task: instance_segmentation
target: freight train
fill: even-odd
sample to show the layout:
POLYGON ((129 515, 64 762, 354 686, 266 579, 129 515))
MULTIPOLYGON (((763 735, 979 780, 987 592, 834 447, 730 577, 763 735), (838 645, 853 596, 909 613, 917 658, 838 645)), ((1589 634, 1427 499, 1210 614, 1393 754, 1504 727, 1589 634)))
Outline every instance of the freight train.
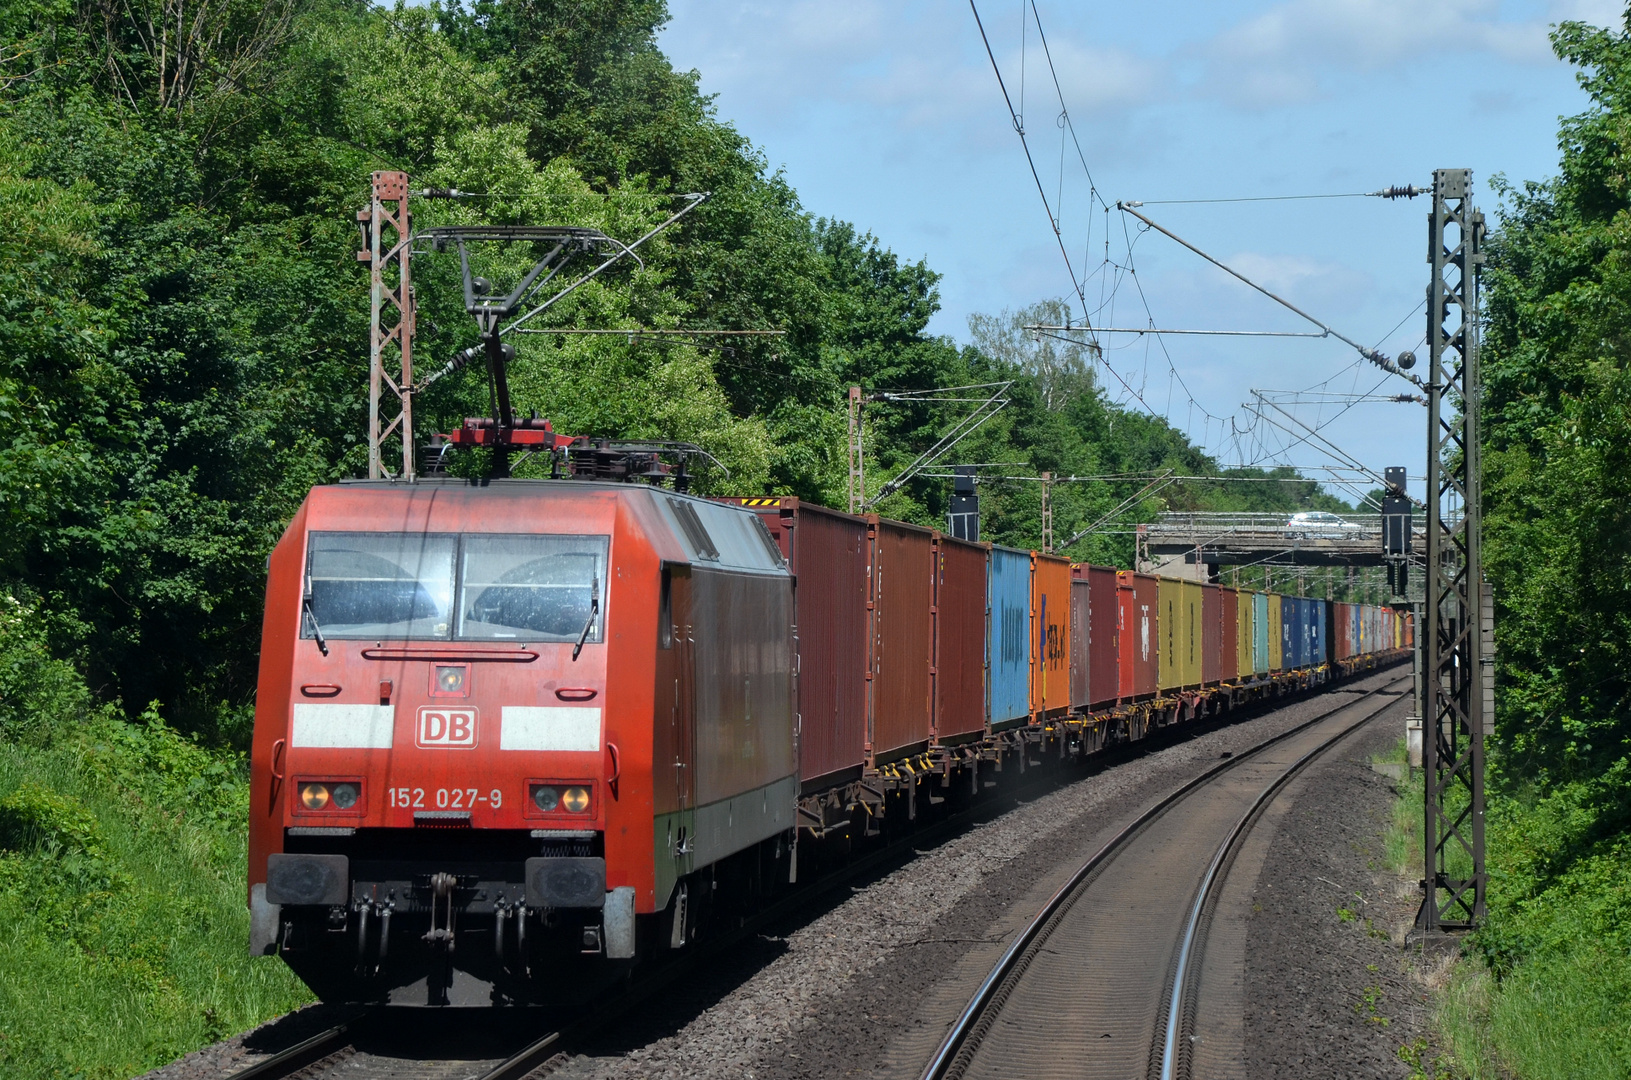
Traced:
POLYGON ((313 489, 270 556, 253 747, 249 879, 252 953, 277 953, 324 1000, 419 1005, 507 1005, 569 1000, 582 991, 585 965, 601 973, 692 940, 707 916, 797 880, 799 861, 883 829, 904 827, 934 806, 977 799, 999 771, 1141 738, 1155 729, 1329 681, 1400 656, 1413 645, 1410 618, 1391 609, 1305 599, 1073 563, 1050 554, 972 543, 907 523, 837 512, 792 498, 703 499, 651 486, 569 480, 349 482, 313 489))

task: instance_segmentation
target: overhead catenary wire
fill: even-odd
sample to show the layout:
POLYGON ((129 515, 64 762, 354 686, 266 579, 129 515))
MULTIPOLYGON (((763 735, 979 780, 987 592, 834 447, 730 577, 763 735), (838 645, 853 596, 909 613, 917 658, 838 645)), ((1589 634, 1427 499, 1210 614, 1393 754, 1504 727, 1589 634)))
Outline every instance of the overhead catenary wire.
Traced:
POLYGON ((1258 196, 1179 199, 1129 200, 1128 205, 1134 206, 1151 205, 1190 205, 1315 200, 1374 197, 1392 200, 1400 198, 1412 198, 1431 192, 1431 188, 1420 188, 1413 185, 1405 185, 1372 191, 1360 192, 1258 196))
POLYGON ((535 201, 565 199, 624 199, 667 200, 688 198, 690 193, 630 192, 625 191, 552 193, 548 192, 528 193, 482 192, 465 191, 457 188, 425 188, 413 193, 418 198, 444 200, 458 200, 474 198, 489 198, 510 201, 535 201))
MULTIPOLYGON (((1317 435, 1317 431, 1305 426, 1305 434, 1299 437, 1293 442, 1282 446, 1276 455, 1282 457, 1297 446, 1301 445, 1317 435)), ((1333 416, 1324 421, 1324 426, 1332 423, 1354 407, 1358 401, 1352 401, 1347 404, 1333 416)), ((1268 418, 1254 411, 1253 415, 1263 420, 1278 430, 1287 431, 1284 425, 1276 424, 1268 418)), ((1359 397, 1368 396, 1380 387, 1387 377, 1384 375, 1366 394, 1359 397)), ((1293 467, 1287 462, 1282 462, 1288 467, 1293 467)), ((1346 458, 1344 453, 1341 457, 1346 458)))
MULTIPOLYGON (((1385 488, 1387 484, 1385 478, 1377 474, 1355 458, 1338 447, 1327 438, 1279 405, 1258 394, 1258 400, 1279 412, 1307 432, 1307 437, 1313 439, 1340 461, 1344 461, 1352 468, 1360 472, 1377 484, 1385 488)), ((1356 489, 1355 481, 1333 480, 1332 482, 1348 487, 1352 490, 1356 489)), ((1360 493, 1361 500, 1365 502, 1373 502, 1368 493, 1360 493)), ((1411 501, 1420 506, 1425 506, 1422 502, 1407 494, 1411 501)), ((1272 418, 1260 413, 1267 420, 1274 423, 1272 418)))
MULTIPOLYGON (((1325 481, 1310 477, 1253 477, 1197 475, 1173 475, 1169 478, 1176 482, 1217 483, 1258 483, 1319 484, 1325 481)), ((1165 474, 1113 474, 1092 476, 1050 476, 1046 481, 1051 484, 1080 483, 1106 483, 1114 481, 1144 480, 1165 478, 1165 474)), ((1044 479, 1039 476, 1021 475, 979 476, 976 482, 985 483, 1016 481, 1036 482, 1044 479)), ((919 475, 927 478, 956 479, 957 473, 920 471, 919 475)), ((1411 477, 1418 480, 1422 477, 1411 477)))
POLYGON ((1299 307, 1230 267, 1226 264, 1142 214, 1125 202, 1117 202, 1118 209, 1134 217, 1276 302, 1359 352, 1361 356, 1387 371, 1407 379, 1420 388, 1425 389, 1420 379, 1402 370, 1389 358, 1375 349, 1360 344, 1299 307))
POLYGON ((1233 330, 1223 329, 1183 329, 1148 327, 1141 328, 1083 327, 1036 324, 1022 327, 1026 332, 1053 331, 1066 331, 1088 329, 1097 334, 1163 335, 1226 336, 1324 339, 1327 334, 1311 332, 1233 330))
POLYGON ((1093 524, 1079 531, 1056 547, 1062 551, 1084 538, 1144 499, 1153 496, 1163 490, 1173 482, 1172 475, 1173 469, 1153 479, 1136 493, 1123 501, 1093 524))
MULTIPOLYGON (((1047 331, 1045 336, 1078 345, 1086 344, 1125 394, 1151 415, 1177 427, 1173 414, 1175 392, 1181 392, 1189 405, 1189 421, 1182 426, 1195 438, 1192 427, 1197 415, 1204 422, 1198 445, 1204 447, 1213 442, 1212 428, 1217 425, 1220 448, 1233 447, 1240 456, 1259 427, 1255 414, 1245 426, 1236 416, 1219 416, 1204 406, 1195 396, 1173 358, 1164 339, 1167 332, 1180 333, 1158 327, 1133 263, 1134 238, 1124 233, 1127 257, 1121 264, 1111 258, 1108 227, 1104 235, 1105 255, 1098 269, 1079 277, 1064 238, 1063 213, 1065 156, 1072 149, 1087 182, 1089 209, 1103 208, 1108 223, 1109 205, 1098 192, 1067 106, 1035 0, 1022 0, 1021 50, 1017 105, 995 55, 994 47, 975 0, 970 0, 971 11, 1030 171, 1072 283, 1072 290, 1082 308, 1083 325, 1077 326, 1067 318, 1065 327, 1047 331), (1039 164, 1029 140, 1026 59, 1029 22, 1036 22, 1036 41, 1041 45, 1060 108, 1058 123, 1061 130, 1059 190, 1054 198, 1047 195, 1039 164), (1113 320, 1114 303, 1122 285, 1130 279, 1136 287, 1149 324, 1143 328, 1110 328, 1106 334, 1126 335, 1127 344, 1112 347, 1103 341, 1094 323, 1113 320), (1155 409, 1149 397, 1149 349, 1152 336, 1169 368, 1169 394, 1163 410, 1155 409), (1111 363, 1107 349, 1135 347, 1141 337, 1144 341, 1144 374, 1141 382, 1134 370, 1125 373, 1111 363), (1094 277, 1100 278, 1100 294, 1096 307, 1087 305, 1084 285, 1094 277)), ((1400 369, 1378 351, 1380 344, 1368 349, 1290 304, 1286 305, 1318 327, 1319 332, 1263 331, 1190 332, 1182 336, 1319 338, 1333 335, 1351 346, 1366 359, 1401 375, 1400 369)), ((1252 196, 1204 201, 1228 202, 1243 201, 1280 202, 1306 198, 1350 197, 1413 198, 1427 190, 1413 185, 1365 191, 1252 196)), ((1092 252, 1092 213, 1088 214, 1087 252, 1092 252)), ((1172 234, 1144 218, 1144 228, 1172 234)), ((1203 200, 1150 200, 1154 202, 1187 202, 1203 200)), ((1122 209, 1144 203, 1116 204, 1122 209)), ((1419 386, 1419 380, 1407 375, 1403 376, 1419 386)), ((1281 298, 1268 294, 1279 303, 1281 298)))
POLYGON ((1059 249, 1071 279, 1073 291, 1077 294, 1085 319, 1087 314, 1087 302, 1064 242, 1058 218, 1049 202, 1026 137, 1022 116, 1015 109, 978 10, 975 0, 969 0, 970 6, 1016 133, 1019 137, 1030 170, 1059 249))

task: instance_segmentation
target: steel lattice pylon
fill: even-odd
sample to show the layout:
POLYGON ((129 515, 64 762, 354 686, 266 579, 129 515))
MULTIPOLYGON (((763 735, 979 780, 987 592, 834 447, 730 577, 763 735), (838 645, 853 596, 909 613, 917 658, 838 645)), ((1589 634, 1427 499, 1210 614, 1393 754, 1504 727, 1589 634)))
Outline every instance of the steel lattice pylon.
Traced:
POLYGON ((1490 598, 1482 582, 1478 370, 1479 331, 1478 290, 1485 219, 1472 205, 1470 169, 1435 170, 1429 240, 1428 341, 1429 345, 1425 608, 1422 631, 1426 866, 1424 900, 1418 924, 1423 931, 1467 929, 1483 921, 1486 901, 1484 790, 1485 736, 1493 719, 1488 693, 1490 598))
POLYGON ((393 475, 384 463, 383 445, 396 433, 402 448, 402 478, 412 480, 417 472, 413 437, 412 414, 413 375, 412 354, 415 314, 411 283, 409 245, 411 230, 407 173, 392 171, 373 172, 371 206, 356 215, 364 231, 367 250, 358 253, 359 260, 370 263, 371 315, 368 451, 370 479, 393 475), (382 400, 388 405, 387 390, 399 400, 400 412, 386 423, 381 414, 382 400), (396 376, 386 369, 388 360, 400 360, 396 376))

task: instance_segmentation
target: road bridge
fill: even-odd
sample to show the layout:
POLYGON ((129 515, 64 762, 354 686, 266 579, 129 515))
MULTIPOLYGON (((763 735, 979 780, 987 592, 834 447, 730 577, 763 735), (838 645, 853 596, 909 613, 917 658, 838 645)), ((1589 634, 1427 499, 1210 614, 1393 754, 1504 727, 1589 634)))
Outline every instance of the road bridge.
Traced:
MULTIPOLYGON (((1192 512, 1165 512, 1155 521, 1137 526, 1138 569, 1175 574, 1182 565, 1188 575, 1204 580, 1216 578, 1219 566, 1267 565, 1271 566, 1342 567, 1383 566, 1388 562, 1383 553, 1383 516, 1379 514, 1343 514, 1333 521, 1293 524, 1291 515, 1281 513, 1192 512)), ((1425 549, 1425 527, 1412 524, 1412 547, 1417 553, 1425 549)))

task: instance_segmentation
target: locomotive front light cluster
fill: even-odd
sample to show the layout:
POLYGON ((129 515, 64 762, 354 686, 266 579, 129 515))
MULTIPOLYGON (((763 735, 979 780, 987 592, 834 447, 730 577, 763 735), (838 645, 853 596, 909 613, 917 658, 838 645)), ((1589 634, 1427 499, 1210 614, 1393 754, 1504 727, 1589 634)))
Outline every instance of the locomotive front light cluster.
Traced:
POLYGON ((572 814, 583 814, 588 812, 591 801, 588 788, 583 786, 569 786, 545 784, 535 784, 530 786, 530 797, 533 804, 540 812, 547 813, 562 811, 572 814))
POLYGON ((352 810, 359 802, 361 794, 360 784, 352 781, 302 781, 298 789, 301 806, 307 811, 315 812, 352 810))

